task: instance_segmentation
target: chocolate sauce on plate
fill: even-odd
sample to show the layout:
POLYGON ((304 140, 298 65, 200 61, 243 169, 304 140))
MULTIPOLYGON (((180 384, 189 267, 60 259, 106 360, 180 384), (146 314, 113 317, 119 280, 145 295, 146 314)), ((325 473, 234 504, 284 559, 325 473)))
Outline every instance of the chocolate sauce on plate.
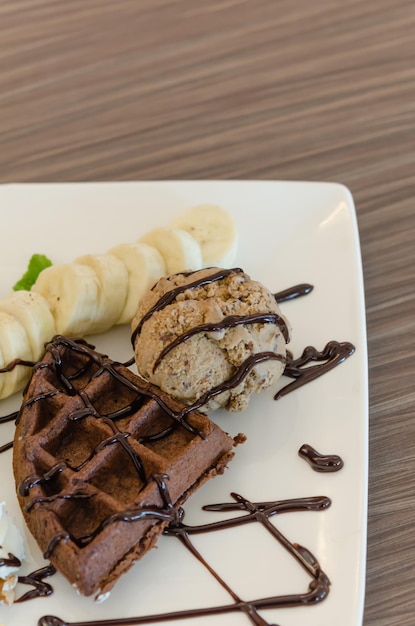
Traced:
POLYGON ((38 626, 120 626, 167 622, 188 618, 214 616, 220 614, 243 613, 253 626, 272 626, 258 613, 267 609, 275 609, 287 607, 312 606, 324 600, 329 593, 330 582, 314 555, 306 548, 296 543, 291 543, 270 520, 271 517, 285 513, 304 511, 323 511, 330 506, 331 502, 329 498, 323 496, 300 498, 280 501, 252 502, 241 495, 232 492, 233 502, 208 505, 202 508, 207 511, 244 513, 235 517, 200 525, 188 525, 184 523, 184 514, 181 509, 178 515, 164 531, 165 535, 177 538, 181 543, 208 571, 230 596, 230 603, 210 607, 187 609, 163 613, 119 619, 112 619, 95 621, 67 622, 56 616, 43 616, 38 622, 38 626), (311 577, 311 581, 306 591, 295 594, 270 596, 263 598, 243 600, 209 564, 192 542, 191 536, 203 533, 211 533, 252 523, 257 523, 281 545, 311 577))
POLYGON ((318 452, 318 451, 308 444, 303 444, 298 452, 300 456, 306 460, 315 471, 320 472, 336 472, 343 468, 344 463, 341 457, 337 455, 324 455, 318 452))
POLYGON ((50 564, 24 576, 19 576, 18 581, 19 583, 33 586, 33 589, 27 592, 16 600, 15 603, 20 603, 37 598, 51 595, 53 592, 53 588, 50 584, 45 582, 43 579, 51 576, 56 573, 56 569, 50 564))
POLYGON ((312 381, 326 373, 342 362, 354 353, 355 349, 351 343, 345 342, 329 341, 321 352, 311 346, 306 347, 300 357, 295 359, 288 355, 287 362, 283 375, 294 379, 295 380, 278 391, 273 399, 277 400, 298 388, 312 381), (307 366, 314 361, 318 364, 311 366, 307 366))
MULTIPOLYGON (((54 592, 52 586, 42 580, 57 572, 53 566, 49 564, 49 565, 24 576, 18 576, 18 581, 19 583, 33 586, 33 589, 27 592, 15 601, 17 603, 21 603, 28 600, 49 595, 54 592)), ((11 553, 8 553, 8 558, 0 558, 0 567, 6 566, 9 567, 21 567, 21 560, 11 553)))
MULTIPOLYGON (((20 567, 21 565, 21 561, 13 554, 9 552, 7 557, 0 557, 0 567, 6 566, 7 567, 20 567)), ((1 545, 0 548, 2 547, 1 545)))
POLYGON ((313 290, 313 286, 307 283, 302 283, 286 289, 276 293, 274 295, 275 300, 280 303, 295 299, 299 297, 307 295, 313 290))
MULTIPOLYGON (((5 423, 16 420, 18 413, 18 411, 17 411, 10 414, 4 416, 0 416, 0 424, 5 423)), ((7 451, 7 450, 12 448, 13 444, 13 442, 7 442, 7 443, 0 446, 0 453, 7 451)), ((0 374, 1 376, 1 371, 0 374)))
POLYGON ((7 373, 11 371, 16 367, 20 365, 23 366, 30 367, 34 367, 35 363, 35 362, 18 358, 16 358, 8 364, 0 369, 0 374, 3 373, 7 373))

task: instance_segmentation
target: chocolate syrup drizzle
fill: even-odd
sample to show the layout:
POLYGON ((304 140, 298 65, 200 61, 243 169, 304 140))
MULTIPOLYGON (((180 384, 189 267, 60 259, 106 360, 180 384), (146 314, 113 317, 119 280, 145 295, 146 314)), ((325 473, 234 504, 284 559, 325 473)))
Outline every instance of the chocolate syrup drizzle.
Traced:
POLYGON ((7 373, 11 371, 16 367, 20 365, 22 366, 33 367, 35 364, 35 362, 18 358, 16 358, 8 364, 0 369, 0 374, 3 373, 7 373))
MULTIPOLYGON (((9 422, 10 421, 15 421, 17 417, 18 413, 18 411, 17 411, 8 415, 2 416, 0 416, 0 424, 9 422)), ((7 450, 12 448, 13 444, 13 442, 9 442, 0 446, 0 453, 7 451, 7 450)))
MULTIPOLYGON (((7 557, 0 557, 0 567, 6 566, 7 567, 20 567, 21 565, 21 561, 13 554, 9 552, 7 557)), ((2 547, 1 545, 0 548, 2 547)))
POLYGON ((145 624, 157 622, 166 622, 182 619, 233 613, 243 613, 254 626, 271 626, 258 612, 262 610, 315 605, 325 599, 329 592, 330 582, 314 555, 306 548, 296 543, 292 543, 271 523, 270 517, 284 513, 302 511, 323 511, 331 505, 330 499, 323 496, 299 498, 279 501, 253 502, 238 494, 232 493, 233 502, 208 505, 202 508, 206 511, 233 512, 243 512, 244 515, 215 522, 195 526, 184 524, 184 510, 180 509, 179 514, 164 531, 165 535, 177 538, 229 594, 232 599, 232 603, 197 609, 191 609, 120 619, 74 622, 67 622, 58 617, 48 615, 40 618, 37 626, 116 626, 145 624), (249 523, 258 523, 280 544, 285 548, 288 552, 311 577, 311 581, 306 592, 295 594, 274 596, 249 600, 243 600, 208 563, 191 541, 191 536, 202 533, 215 532, 225 529, 237 527, 249 523))
MULTIPOLYGON (((92 533, 78 537, 74 536, 68 532, 64 531, 58 533, 52 536, 43 555, 45 559, 50 558, 54 550, 59 543, 64 540, 72 540, 77 546, 82 548, 90 543, 109 525, 120 521, 127 522, 133 522, 145 519, 151 519, 157 521, 166 521, 173 522, 179 515, 179 510, 174 507, 170 498, 165 480, 169 476, 160 474, 154 474, 147 480, 153 480, 157 484, 164 506, 160 507, 143 506, 113 514, 104 519, 101 523, 92 533)), ((77 494, 55 496, 59 498, 65 497, 69 499, 76 498, 77 494)), ((50 503, 56 497, 52 496, 52 497, 45 500, 50 503)), ((89 495, 84 495, 84 497, 94 497, 89 495)), ((44 502, 40 501, 41 505, 44 502)))
POLYGON ((276 313, 268 313, 266 314, 258 314, 239 316, 233 315, 225 317, 221 322, 213 323, 209 323, 198 325, 190 329, 178 337, 164 348, 156 360, 153 369, 153 373, 157 369, 163 358, 175 347, 192 336, 204 332, 213 332, 242 325, 250 325, 256 323, 272 323, 279 326, 287 344, 289 340, 289 331, 284 319, 276 313))
MULTIPOLYGON (((243 270, 239 268, 235 268, 231 269, 222 269, 212 274, 196 280, 190 283, 176 287, 165 293, 147 313, 143 317, 140 321, 132 334, 131 340, 134 347, 136 337, 141 331, 143 325, 155 312, 163 309, 176 299, 177 296, 185 291, 204 286, 221 280, 233 274, 243 273, 243 270)), ((192 274, 191 272, 184 275, 188 276, 192 274)))
POLYGON ((273 295, 277 303, 281 303, 307 295, 313 290, 313 285, 306 283, 302 283, 278 292, 273 295))
POLYGON ((345 342, 329 341, 321 352, 311 346, 306 347, 299 358, 295 359, 288 353, 287 363, 284 371, 284 375, 295 380, 281 389, 280 389, 274 397, 277 400, 291 392, 326 373, 342 362, 354 353, 355 348, 350 342, 345 342), (311 361, 317 361, 317 365, 306 367, 311 361))
MULTIPOLYGON (((18 582, 22 584, 32 585, 33 589, 27 592, 15 601, 15 603, 21 603, 34 598, 47 596, 53 594, 53 589, 51 585, 43 581, 43 579, 56 573, 56 569, 50 564, 49 565, 24 576, 18 576, 18 582)), ((21 567, 21 560, 11 553, 8 553, 8 558, 0 558, 0 567, 6 566, 9 567, 21 567)))
POLYGON ((24 576, 18 576, 18 581, 19 583, 33 586, 33 589, 27 592, 15 601, 16 603, 20 603, 40 597, 45 597, 51 595, 53 592, 53 588, 50 584, 45 582, 43 579, 51 576, 56 573, 56 569, 50 564, 24 576))
POLYGON ((344 465, 344 463, 341 457, 337 455, 324 455, 320 453, 314 448, 308 444, 303 444, 298 452, 299 456, 306 460, 315 471, 320 472, 336 472, 342 469, 344 465))

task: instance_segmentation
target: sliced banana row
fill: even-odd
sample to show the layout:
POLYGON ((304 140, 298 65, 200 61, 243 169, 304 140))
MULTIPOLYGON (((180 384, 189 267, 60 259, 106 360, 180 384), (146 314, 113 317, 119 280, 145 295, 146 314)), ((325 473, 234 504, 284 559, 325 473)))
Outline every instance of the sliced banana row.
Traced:
MULTIPOLYGON (((237 244, 237 235, 233 219, 224 209, 215 205, 200 205, 183 212, 174 219, 168 227, 155 229, 147 233, 136 242, 117 245, 104 254, 89 254, 78 257, 73 262, 52 265, 41 272, 31 291, 18 291, 0 300, 0 370, 17 358, 29 361, 37 361, 43 356, 44 344, 57 333, 69 336, 83 336, 105 332, 117 324, 128 324, 133 319, 140 301, 147 291, 163 276, 187 270, 195 270, 210 266, 230 267, 234 261, 237 244)), ((0 374, 0 398, 5 398, 23 387, 30 373, 30 368, 19 365, 9 372, 0 374)))

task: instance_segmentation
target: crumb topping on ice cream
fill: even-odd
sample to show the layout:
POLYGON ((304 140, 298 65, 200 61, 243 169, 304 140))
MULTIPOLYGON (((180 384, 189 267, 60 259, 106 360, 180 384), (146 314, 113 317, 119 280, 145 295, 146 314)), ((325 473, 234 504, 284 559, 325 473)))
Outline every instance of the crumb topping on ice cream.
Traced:
POLYGON ((159 280, 142 301, 132 324, 135 355, 138 373, 174 397, 191 405, 206 393, 230 380, 244 363, 258 355, 265 355, 256 360, 238 380, 236 385, 209 399, 200 410, 208 412, 220 407, 233 411, 240 411, 246 408, 252 393, 261 391, 274 383, 283 373, 286 360, 286 346, 290 332, 288 324, 271 292, 240 269, 224 270, 211 268, 193 272, 176 274, 159 280))

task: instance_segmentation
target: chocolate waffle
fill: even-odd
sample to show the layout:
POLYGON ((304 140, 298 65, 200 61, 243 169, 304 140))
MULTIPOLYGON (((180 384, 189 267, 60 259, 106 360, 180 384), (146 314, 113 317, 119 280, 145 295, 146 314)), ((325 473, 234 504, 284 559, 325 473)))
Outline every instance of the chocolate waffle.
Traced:
POLYGON ((97 352, 88 344, 58 336, 48 345, 45 357, 34 368, 17 421, 13 458, 13 464, 19 502, 28 526, 45 556, 81 594, 102 596, 108 592, 120 576, 153 547, 165 527, 180 515, 180 505, 206 480, 223 472, 233 455, 232 449, 236 442, 204 415, 188 409, 133 373, 126 367, 97 352))

